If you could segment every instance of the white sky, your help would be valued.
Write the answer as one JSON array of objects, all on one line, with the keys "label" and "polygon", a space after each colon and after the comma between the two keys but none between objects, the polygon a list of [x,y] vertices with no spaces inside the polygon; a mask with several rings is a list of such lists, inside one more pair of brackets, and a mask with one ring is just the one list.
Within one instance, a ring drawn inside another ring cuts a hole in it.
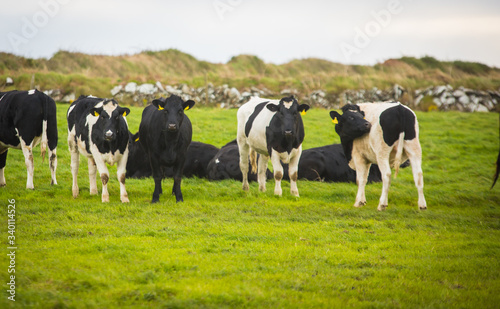
[{"label": "white sky", "polygon": [[500,0],[454,1],[406,0],[340,1],[318,0],[301,1],[269,0],[194,0],[190,1],[152,0],[30,0],[10,1],[3,4],[0,13],[0,50],[32,58],[49,57],[59,50],[112,55],[137,53],[144,50],[159,50],[175,48],[192,55],[198,59],[213,62],[226,62],[233,56],[241,54],[256,55],[265,61],[280,64],[295,59],[314,57],[347,64],[373,64],[392,58],[407,56],[421,57],[426,55],[449,61],[455,60],[474,61],[500,67]]}]

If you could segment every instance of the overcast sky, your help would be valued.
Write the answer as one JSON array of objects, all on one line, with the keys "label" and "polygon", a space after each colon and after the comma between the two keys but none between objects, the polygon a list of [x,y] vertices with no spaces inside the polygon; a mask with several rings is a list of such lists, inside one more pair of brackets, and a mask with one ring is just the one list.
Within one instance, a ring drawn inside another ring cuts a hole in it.
[{"label": "overcast sky", "polygon": [[253,54],[268,62],[279,64],[295,59],[314,57],[347,64],[373,64],[392,58],[407,56],[421,57],[427,55],[446,61],[456,60],[477,61],[500,68],[500,0],[450,1],[373,0],[353,1],[311,0],[306,1],[222,0],[163,1],[157,0],[19,0],[3,4],[0,13],[0,50],[32,58],[50,58],[57,50],[113,55],[137,53],[144,50],[159,50],[175,48],[192,55],[201,60],[226,63],[232,56],[243,54]]}]

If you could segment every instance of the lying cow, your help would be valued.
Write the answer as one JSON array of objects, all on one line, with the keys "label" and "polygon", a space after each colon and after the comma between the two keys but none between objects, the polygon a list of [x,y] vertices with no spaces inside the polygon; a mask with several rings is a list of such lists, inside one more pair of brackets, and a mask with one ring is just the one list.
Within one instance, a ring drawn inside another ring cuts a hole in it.
[{"label": "lying cow", "polygon": [[[218,148],[212,145],[204,143],[192,141],[187,149],[186,160],[184,164],[183,177],[197,177],[202,178],[207,177],[208,171],[208,165],[211,159],[216,155],[219,150]],[[133,135],[129,132],[129,158],[127,164],[127,178],[143,178],[152,176],[152,172],[150,163],[145,151],[142,147],[139,140],[139,132]],[[172,167],[166,167],[164,177],[173,177],[174,173]]]},{"label": "lying cow", "polygon": [[339,134],[344,151],[349,164],[357,173],[358,190],[354,206],[359,207],[366,204],[365,189],[369,168],[372,163],[378,164],[382,176],[383,188],[378,207],[379,212],[385,209],[388,205],[388,194],[391,178],[391,167],[395,167],[395,176],[397,176],[400,164],[404,160],[409,159],[412,167],[413,175],[418,194],[418,205],[420,209],[426,209],[427,207],[423,191],[423,175],[421,166],[422,156],[420,143],[418,138],[419,134],[418,122],[415,114],[407,107],[398,103],[364,103],[355,105],[348,104],[342,108],[343,115],[331,110],[330,115],[336,124],[335,130]]},{"label": "lying cow", "polygon": [[172,167],[174,176],[174,182],[172,194],[176,196],[176,201],[179,202],[183,201],[183,196],[181,190],[181,182],[187,150],[192,138],[192,126],[189,118],[185,115],[184,110],[188,110],[194,106],[195,102],[191,100],[185,102],[178,96],[172,95],[166,99],[156,99],[144,109],[139,129],[139,140],[146,153],[150,163],[155,183],[155,187],[152,198],[152,203],[159,202],[159,196],[162,192],[161,181],[165,172],[165,168]]},{"label": "lying cow", "polygon": [[[239,158],[240,158],[237,141],[233,140],[221,148],[208,164],[207,171],[207,176],[209,180],[216,180],[233,179],[241,181],[243,179],[241,170],[239,166]],[[257,177],[256,174],[249,171],[247,176],[249,181],[257,181]],[[273,177],[273,174],[267,168],[266,173],[266,179],[269,179]]]},{"label": "lying cow", "polygon": [[270,100],[254,97],[238,109],[237,116],[238,121],[237,140],[240,156],[240,167],[242,174],[243,190],[249,191],[248,176],[248,163],[250,155],[252,168],[255,171],[257,153],[261,155],[258,161],[258,181],[260,191],[266,191],[266,170],[270,157],[273,166],[275,182],[274,195],[282,196],[281,182],[283,175],[283,168],[280,161],[289,164],[290,183],[291,187],[290,191],[292,195],[299,197],[297,185],[298,173],[298,164],[302,151],[302,143],[305,135],[301,115],[309,109],[309,105],[303,104],[299,105],[296,99],[292,96],[283,98],[279,100]]},{"label": "lying cow", "polygon": [[79,194],[77,179],[79,165],[80,153],[88,158],[90,189],[90,195],[98,193],[96,181],[96,171],[99,171],[102,184],[102,202],[109,202],[109,196],[107,185],[109,178],[109,173],[106,164],[113,165],[117,162],[117,174],[120,184],[120,200],[125,203],[129,201],[125,186],[125,177],[128,154],[128,125],[125,117],[131,112],[128,108],[118,106],[117,101],[88,96],[81,96],[72,103],[67,111],[68,131],[68,143],[71,156],[71,168],[73,179],[72,192],[75,199]]},{"label": "lying cow", "polygon": [[41,156],[45,157],[47,145],[49,149],[49,165],[51,172],[51,185],[57,184],[56,176],[57,160],[56,149],[58,141],[58,137],[56,113],[56,104],[52,99],[43,93],[37,90],[32,90],[28,91],[18,91],[0,92],[0,187],[5,186],[6,184],[4,172],[8,150],[8,148],[22,149],[27,169],[27,178],[26,189],[34,189],[33,180],[34,173],[33,148],[40,143],[41,147]]},{"label": "lying cow", "polygon": [[[298,171],[298,175],[299,179],[304,179],[316,181],[335,182],[356,182],[356,171],[350,168],[346,158],[341,144],[334,144],[315,148],[311,148],[303,151],[299,162]],[[368,176],[368,182],[379,182],[382,180],[380,172],[377,165],[371,165]]]}]

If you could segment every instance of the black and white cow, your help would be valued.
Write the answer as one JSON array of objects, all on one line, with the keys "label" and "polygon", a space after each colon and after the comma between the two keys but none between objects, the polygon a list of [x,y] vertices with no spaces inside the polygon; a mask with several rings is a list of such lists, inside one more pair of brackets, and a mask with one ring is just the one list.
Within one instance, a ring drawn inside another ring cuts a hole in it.
[{"label": "black and white cow", "polygon": [[310,107],[305,104],[299,105],[296,99],[292,96],[283,98],[279,100],[270,100],[254,97],[238,109],[237,116],[238,122],[237,139],[240,155],[240,168],[242,172],[243,190],[249,191],[248,176],[248,163],[250,155],[253,170],[255,170],[256,154],[260,154],[258,162],[258,181],[260,191],[266,191],[266,170],[270,157],[273,166],[275,182],[274,195],[282,196],[281,182],[283,175],[283,168],[280,161],[289,164],[290,183],[291,187],[290,191],[292,195],[299,197],[297,185],[298,172],[297,174],[298,164],[302,151],[302,144],[305,134],[301,114],[306,112]]},{"label": "black and white cow", "polygon": [[[233,179],[241,181],[243,179],[241,170],[239,164],[240,157],[239,152],[237,141],[233,140],[222,147],[221,148],[208,164],[207,172],[207,176],[209,180],[216,180]],[[248,177],[247,175],[249,181],[257,181],[257,175],[251,172],[249,166]],[[266,171],[266,179],[272,179],[273,175],[268,168]]]},{"label": "black and white cow", "polygon": [[423,191],[424,182],[421,165],[422,157],[421,146],[419,140],[419,128],[416,116],[412,110],[399,103],[363,103],[355,105],[347,105],[342,108],[343,114],[341,115],[335,111],[330,112],[331,117],[336,123],[335,130],[339,134],[344,151],[349,164],[357,173],[358,190],[354,206],[359,207],[366,204],[365,189],[369,167],[373,162],[378,165],[382,175],[383,187],[378,207],[379,212],[385,209],[388,205],[388,192],[391,180],[391,167],[395,167],[395,177],[403,160],[410,159],[414,180],[418,193],[418,207],[425,210],[427,206]]},{"label": "black and white cow", "polygon": [[[207,168],[210,161],[217,153],[220,149],[210,144],[200,142],[192,141],[187,149],[186,160],[184,164],[183,175],[185,177],[197,177],[202,178],[207,177],[208,172]],[[144,178],[153,176],[150,163],[145,151],[142,147],[139,140],[139,131],[135,134],[129,133],[129,158],[127,164],[127,178]],[[172,167],[166,167],[164,170],[164,177],[173,177],[174,173]]]},{"label": "black and white cow", "polygon": [[125,186],[125,177],[128,154],[129,131],[126,116],[131,112],[128,108],[120,107],[116,101],[88,96],[81,96],[72,103],[67,111],[68,131],[68,143],[71,156],[71,168],[73,179],[72,192],[75,199],[79,194],[77,179],[79,165],[80,153],[88,158],[88,163],[90,187],[90,194],[97,194],[96,171],[99,171],[102,184],[102,202],[109,202],[109,193],[107,187],[109,179],[109,173],[106,164],[113,165],[117,162],[117,176],[120,183],[120,200],[125,203],[129,201]]},{"label": "black and white cow", "polygon": [[184,111],[193,107],[195,103],[193,100],[184,101],[178,96],[172,95],[168,98],[156,99],[144,109],[139,129],[139,140],[145,151],[149,159],[155,183],[155,187],[152,198],[152,203],[159,202],[159,196],[162,192],[161,183],[166,167],[172,167],[174,175],[174,182],[172,194],[176,196],[176,201],[179,202],[183,201],[183,196],[181,190],[181,183],[184,164],[186,157],[187,149],[192,139],[192,126],[189,118],[185,115]]},{"label": "black and white cow", "polygon": [[49,165],[51,172],[51,185],[57,184],[56,176],[57,160],[56,149],[58,141],[58,137],[56,113],[56,104],[52,99],[43,93],[37,90],[31,90],[27,91],[18,91],[0,92],[0,187],[5,186],[6,184],[4,172],[8,150],[8,148],[22,149],[27,169],[27,178],[26,189],[34,189],[33,180],[34,170],[33,153],[33,149],[39,142],[41,145],[41,156],[45,157],[47,145],[49,149]]}]

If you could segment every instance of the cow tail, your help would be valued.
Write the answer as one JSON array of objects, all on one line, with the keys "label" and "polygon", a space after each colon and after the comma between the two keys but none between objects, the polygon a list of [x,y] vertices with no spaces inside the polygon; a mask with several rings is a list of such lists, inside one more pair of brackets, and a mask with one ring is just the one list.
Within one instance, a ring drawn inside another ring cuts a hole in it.
[{"label": "cow tail", "polygon": [[257,154],[255,150],[251,149],[249,154],[250,156],[250,161],[252,169],[251,170],[252,173],[255,174],[257,173]]},{"label": "cow tail", "polygon": [[44,96],[46,100],[43,100],[42,111],[43,109],[42,133],[41,146],[41,150],[42,161],[43,163],[45,158],[47,147],[48,142],[47,133],[48,111],[48,96]]},{"label": "cow tail", "polygon": [[401,132],[399,136],[398,144],[394,162],[395,174],[394,178],[396,178],[398,174],[401,163],[404,145],[404,141],[405,133],[403,132]]}]

